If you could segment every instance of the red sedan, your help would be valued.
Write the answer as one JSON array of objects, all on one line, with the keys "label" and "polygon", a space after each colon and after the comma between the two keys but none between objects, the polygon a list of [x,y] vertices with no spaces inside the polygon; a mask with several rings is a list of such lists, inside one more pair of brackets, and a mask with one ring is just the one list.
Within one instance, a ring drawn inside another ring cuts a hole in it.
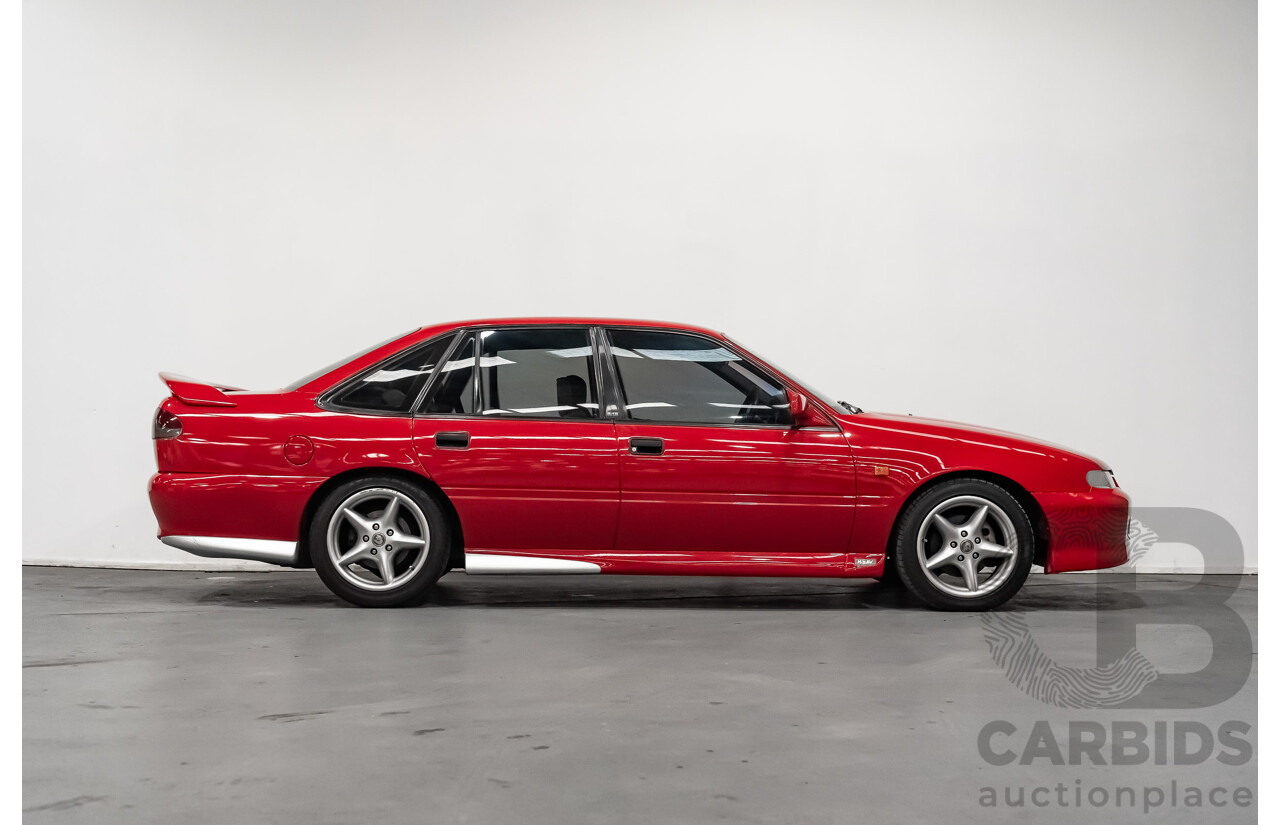
[{"label": "red sedan", "polygon": [[588,573],[899,578],[923,603],[942,610],[983,610],[1002,604],[1018,591],[1035,563],[1052,573],[1113,567],[1125,563],[1128,502],[1107,465],[1087,456],[1009,433],[908,416],[869,413],[823,395],[715,331],[653,322],[576,319],[507,319],[423,327],[273,392],[252,392],[161,374],[172,393],[157,409],[154,430],[158,467],[149,487],[162,542],[200,556],[257,560],[289,567],[313,567],[333,593],[357,605],[383,607],[418,604],[444,573]]}]

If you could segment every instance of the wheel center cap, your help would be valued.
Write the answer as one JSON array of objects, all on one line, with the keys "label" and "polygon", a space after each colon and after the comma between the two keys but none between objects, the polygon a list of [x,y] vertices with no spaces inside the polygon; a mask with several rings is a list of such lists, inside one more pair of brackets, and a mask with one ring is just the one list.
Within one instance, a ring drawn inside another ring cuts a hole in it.
[{"label": "wheel center cap", "polygon": [[374,534],[372,538],[372,542],[374,546],[381,547],[385,542],[385,537],[381,534]]},{"label": "wheel center cap", "polygon": [[962,551],[967,553],[972,551],[974,548],[973,542],[969,540],[962,541],[961,547]]}]

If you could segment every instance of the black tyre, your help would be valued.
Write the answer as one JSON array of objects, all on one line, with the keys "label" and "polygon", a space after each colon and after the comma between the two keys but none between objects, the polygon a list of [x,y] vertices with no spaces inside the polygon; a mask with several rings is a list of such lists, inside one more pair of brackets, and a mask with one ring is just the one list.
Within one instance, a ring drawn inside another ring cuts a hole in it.
[{"label": "black tyre", "polygon": [[894,542],[894,560],[900,578],[913,594],[931,608],[952,611],[983,611],[1002,605],[1020,589],[1029,574],[1035,552],[1035,539],[1030,518],[1022,506],[1008,491],[994,483],[977,479],[959,479],[938,484],[911,503],[903,514]]},{"label": "black tyre", "polygon": [[886,560],[881,575],[875,578],[880,585],[891,588],[898,589],[903,586],[901,578],[897,568],[895,559],[891,557]]},{"label": "black tyre", "polygon": [[436,501],[419,486],[397,477],[361,477],[331,490],[318,507],[309,529],[312,560],[319,577],[334,594],[347,601],[363,607],[398,607],[420,604],[448,566],[450,542],[449,524]]}]

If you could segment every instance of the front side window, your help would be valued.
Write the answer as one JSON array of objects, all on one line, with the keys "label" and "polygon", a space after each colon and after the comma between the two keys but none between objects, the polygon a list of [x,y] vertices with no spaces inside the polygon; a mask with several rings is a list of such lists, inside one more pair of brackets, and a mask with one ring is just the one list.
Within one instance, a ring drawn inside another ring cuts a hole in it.
[{"label": "front side window", "polygon": [[588,330],[584,328],[529,328],[491,330],[480,332],[479,376],[480,414],[488,416],[506,416],[586,419],[598,417],[599,408],[593,351]]},{"label": "front side window", "polygon": [[721,344],[700,336],[669,332],[630,330],[610,330],[609,338],[627,415],[630,419],[663,422],[752,425],[789,425],[790,418],[787,394],[784,386]]},{"label": "front side window", "polygon": [[376,369],[362,376],[350,386],[342,390],[329,401],[332,405],[345,409],[376,412],[407,413],[453,340],[451,335],[412,349],[382,364]]}]

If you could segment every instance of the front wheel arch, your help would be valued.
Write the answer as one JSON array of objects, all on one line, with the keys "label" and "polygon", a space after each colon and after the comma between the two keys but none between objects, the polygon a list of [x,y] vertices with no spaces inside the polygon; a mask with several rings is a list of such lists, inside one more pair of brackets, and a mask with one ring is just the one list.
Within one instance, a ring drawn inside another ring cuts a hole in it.
[{"label": "front wheel arch", "polygon": [[367,477],[394,477],[415,485],[435,500],[449,522],[451,541],[448,569],[465,567],[464,543],[461,523],[456,509],[442,489],[431,479],[418,473],[399,468],[381,467],[367,467],[345,471],[329,478],[313,492],[304,508],[299,524],[298,537],[298,560],[295,566],[301,568],[314,568],[309,537],[311,523],[320,504],[332,489],[349,481]]},{"label": "front wheel arch", "polygon": [[886,541],[885,554],[886,567],[892,562],[894,554],[894,546],[904,515],[912,503],[940,484],[951,481],[972,479],[986,481],[997,485],[1014,497],[1030,517],[1035,540],[1034,563],[1045,567],[1048,559],[1049,543],[1048,523],[1043,510],[1033,495],[1024,487],[1008,477],[996,473],[973,470],[957,470],[933,476],[913,490],[900,506]]}]

